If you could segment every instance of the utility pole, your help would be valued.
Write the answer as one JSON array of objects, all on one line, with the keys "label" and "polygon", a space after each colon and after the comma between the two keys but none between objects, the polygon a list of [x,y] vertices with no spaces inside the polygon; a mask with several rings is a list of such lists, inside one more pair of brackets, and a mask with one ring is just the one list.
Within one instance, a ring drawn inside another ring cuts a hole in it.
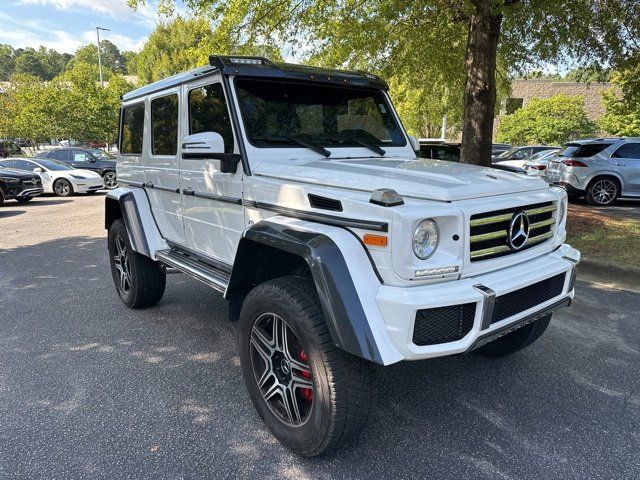
[{"label": "utility pole", "polygon": [[99,70],[99,79],[101,87],[104,87],[102,72],[101,56],[100,37],[99,32],[100,30],[105,31],[110,31],[109,29],[100,27],[96,27],[97,41],[98,56]]}]

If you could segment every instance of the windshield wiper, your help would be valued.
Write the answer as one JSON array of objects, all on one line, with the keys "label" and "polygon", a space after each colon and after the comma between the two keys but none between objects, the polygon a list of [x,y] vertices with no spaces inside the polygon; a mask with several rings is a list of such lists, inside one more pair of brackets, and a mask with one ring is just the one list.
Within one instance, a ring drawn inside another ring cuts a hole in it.
[{"label": "windshield wiper", "polygon": [[330,157],[331,152],[319,145],[313,144],[296,137],[290,136],[284,136],[280,137],[254,137],[254,140],[270,142],[293,142],[299,145],[309,149],[326,157]]},{"label": "windshield wiper", "polygon": [[386,153],[386,151],[380,147],[372,143],[364,141],[351,135],[342,136],[335,138],[327,137],[329,140],[341,142],[342,141],[349,141],[376,153],[381,156],[384,156]]}]

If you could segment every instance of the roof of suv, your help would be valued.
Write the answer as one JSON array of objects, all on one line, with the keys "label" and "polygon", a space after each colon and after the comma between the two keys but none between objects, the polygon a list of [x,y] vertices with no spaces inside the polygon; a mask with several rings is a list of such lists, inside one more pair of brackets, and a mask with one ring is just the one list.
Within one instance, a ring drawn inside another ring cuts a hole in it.
[{"label": "roof of suv", "polygon": [[288,63],[274,62],[262,57],[230,56],[210,55],[209,60],[210,65],[177,74],[129,92],[122,96],[122,101],[127,101],[176,86],[199,78],[215,74],[255,77],[261,77],[300,80],[348,86],[368,87],[387,90],[389,85],[376,75],[360,71],[336,70]]},{"label": "roof of suv", "polygon": [[606,142],[629,141],[640,141],[640,137],[605,137],[601,138],[593,138],[576,140],[568,142],[565,144],[580,145]]}]

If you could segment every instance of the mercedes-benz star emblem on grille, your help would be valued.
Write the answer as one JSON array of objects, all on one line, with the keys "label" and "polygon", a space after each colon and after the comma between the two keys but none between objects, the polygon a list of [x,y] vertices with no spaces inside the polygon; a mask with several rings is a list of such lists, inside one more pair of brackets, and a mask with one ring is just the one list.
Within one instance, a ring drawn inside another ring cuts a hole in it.
[{"label": "mercedes-benz star emblem on grille", "polygon": [[525,245],[530,233],[530,221],[528,215],[524,212],[518,212],[513,215],[510,223],[508,233],[508,238],[507,242],[509,247],[513,250],[519,250]]}]

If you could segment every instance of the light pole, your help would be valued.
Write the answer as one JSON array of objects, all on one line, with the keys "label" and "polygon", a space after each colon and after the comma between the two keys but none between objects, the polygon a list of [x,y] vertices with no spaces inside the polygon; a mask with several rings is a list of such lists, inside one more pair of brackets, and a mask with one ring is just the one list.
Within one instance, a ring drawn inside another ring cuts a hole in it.
[{"label": "light pole", "polygon": [[109,29],[100,27],[96,27],[97,41],[98,56],[99,68],[99,78],[101,87],[104,87],[103,80],[102,71],[101,58],[100,37],[99,32],[100,30],[105,31],[110,31]]}]

